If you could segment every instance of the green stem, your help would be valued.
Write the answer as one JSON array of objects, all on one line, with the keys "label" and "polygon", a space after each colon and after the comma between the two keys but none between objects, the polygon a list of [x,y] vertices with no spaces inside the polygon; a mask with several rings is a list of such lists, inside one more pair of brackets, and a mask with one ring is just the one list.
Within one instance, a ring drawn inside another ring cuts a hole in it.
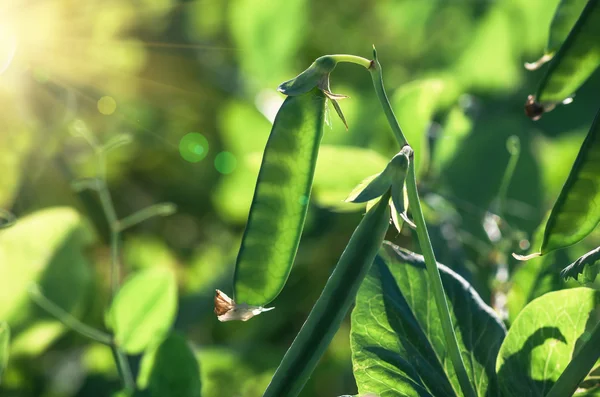
[{"label": "green stem", "polygon": [[507,141],[507,149],[510,156],[509,161],[504,173],[498,195],[498,217],[504,218],[507,200],[507,193],[519,159],[520,153],[520,139],[516,136],[510,136]]},{"label": "green stem", "polygon": [[368,70],[371,66],[371,61],[368,59],[359,56],[344,54],[337,54],[333,55],[328,56],[333,59],[337,62],[342,62],[353,63],[364,67]]},{"label": "green stem", "polygon": [[105,333],[83,323],[77,319],[43,295],[43,294],[36,285],[30,289],[30,296],[40,307],[49,313],[70,329],[82,335],[105,345],[111,345],[112,341],[112,337]]},{"label": "green stem", "polygon": [[[406,183],[410,206],[417,229],[419,244],[423,253],[429,276],[433,285],[434,294],[448,351],[463,393],[467,397],[475,397],[476,395],[469,379],[460,351],[450,315],[448,305],[436,261],[427,230],[418,195],[414,163],[412,157],[408,168]],[[374,59],[369,68],[376,93],[391,128],[399,144],[403,147],[408,144],[391,107],[383,84],[382,71],[375,48],[373,48]]]},{"label": "green stem", "polygon": [[575,357],[569,363],[563,372],[545,397],[556,397],[573,396],[579,385],[590,372],[600,356],[600,321],[593,329],[589,339],[579,350]]},{"label": "green stem", "polygon": [[113,343],[110,345],[111,349],[117,368],[120,378],[121,378],[126,392],[133,392],[135,389],[135,384],[129,363],[125,354]]},{"label": "green stem", "polygon": [[447,301],[436,260],[431,244],[423,214],[421,207],[417,188],[414,161],[410,161],[409,165],[406,183],[410,206],[415,223],[420,247],[423,252],[428,274],[433,286],[434,296],[438,310],[446,343],[447,348],[458,378],[463,394],[468,397],[474,397],[476,396],[469,379],[460,351],[450,315]]},{"label": "green stem", "polygon": [[160,216],[167,216],[173,214],[176,210],[176,206],[171,203],[162,203],[147,207],[132,214],[119,221],[118,226],[118,231],[123,231],[140,223],[153,217]]},{"label": "green stem", "polygon": [[373,48],[374,59],[368,68],[369,72],[370,72],[376,94],[384,111],[386,117],[389,125],[391,127],[395,137],[401,147],[409,144],[403,133],[398,123],[388,98],[383,84],[382,69],[377,57],[375,48]]},{"label": "green stem", "polygon": [[[120,270],[118,254],[119,250],[119,241],[120,235],[119,222],[110,193],[107,186],[105,154],[100,146],[93,140],[87,138],[91,145],[97,157],[98,169],[99,177],[97,183],[97,190],[103,211],[105,215],[110,228],[111,274],[111,296],[113,301],[118,291],[120,284]],[[110,345],[119,375],[123,383],[124,389],[131,392],[135,390],[135,384],[129,363],[125,354],[120,350],[113,340]]]}]

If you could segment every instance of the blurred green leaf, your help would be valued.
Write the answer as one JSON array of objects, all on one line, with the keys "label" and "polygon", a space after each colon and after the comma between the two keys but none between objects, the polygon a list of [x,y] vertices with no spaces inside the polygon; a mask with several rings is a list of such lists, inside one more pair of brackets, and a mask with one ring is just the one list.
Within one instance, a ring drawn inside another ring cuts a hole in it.
[{"label": "blurred green leaf", "polygon": [[174,254],[163,240],[146,235],[136,235],[126,240],[123,246],[123,251],[124,263],[132,270],[140,270],[154,267],[169,268],[175,270],[178,262]]},{"label": "blurred green leaf", "polygon": [[436,111],[440,108],[452,103],[459,96],[458,87],[449,79],[434,78],[423,80],[418,80],[401,86],[393,95],[391,102],[399,123],[407,139],[415,153],[414,161],[418,173],[422,173],[427,168],[429,160],[428,128]]},{"label": "blurred green leaf", "polygon": [[569,132],[553,138],[549,138],[542,135],[536,135],[531,146],[533,148],[536,159],[540,165],[545,197],[547,204],[546,208],[550,208],[553,204],[569,174],[570,169],[574,162],[581,145],[587,132],[583,130],[579,130]]},{"label": "blurred green leaf", "polygon": [[194,353],[185,338],[177,333],[172,333],[154,349],[147,350],[142,359],[141,367],[137,382],[139,389],[147,389],[152,397],[200,397],[201,388],[199,364]]},{"label": "blurred green leaf", "polygon": [[202,384],[202,397],[221,397],[225,396],[254,397],[262,394],[266,388],[272,376],[272,371],[260,372],[250,363],[245,362],[241,357],[238,351],[222,347],[212,347],[199,350],[197,354],[198,360],[201,364],[200,369]]},{"label": "blurred green leaf", "polygon": [[239,60],[248,81],[252,83],[251,88],[255,90],[270,87],[276,88],[280,83],[298,73],[293,73],[292,66],[305,32],[305,26],[308,21],[308,9],[306,0],[291,0],[276,2],[265,0],[234,0],[229,3],[229,27],[236,46],[242,56]]},{"label": "blurred green leaf", "polygon": [[345,200],[355,187],[366,178],[383,170],[389,162],[386,158],[373,150],[356,147],[344,146],[322,145],[319,152],[313,185],[313,198],[316,204],[320,206],[340,211],[360,211],[362,206],[345,202]]},{"label": "blurred green leaf", "polygon": [[52,343],[60,337],[65,331],[65,326],[60,322],[56,320],[46,320],[44,321],[38,321],[17,334],[13,337],[12,342],[11,351],[14,356],[19,356],[36,357],[42,352],[46,351]]},{"label": "blurred green leaf", "polygon": [[[389,243],[385,243],[358,295],[356,306],[352,314],[351,340],[353,355],[354,372],[360,393],[379,393],[386,396],[427,396],[460,395],[460,388],[448,355],[423,257],[401,249]],[[443,265],[439,265],[459,345],[472,383],[476,388],[478,395],[497,396],[498,392],[494,368],[497,353],[506,331],[503,325],[491,308],[484,303],[472,287],[458,275]]]},{"label": "blurred green leaf", "polygon": [[[212,201],[220,216],[229,221],[244,223],[247,219],[257,178],[263,151],[267,141],[272,124],[254,107],[249,104],[237,101],[232,101],[221,110],[219,116],[219,125],[224,143],[224,148],[234,154],[238,160],[238,164],[235,170],[230,174],[222,176],[212,196]],[[247,163],[247,156],[251,153],[261,152],[256,168],[251,166]]]},{"label": "blurred green leaf", "polygon": [[[49,316],[29,300],[28,291],[31,285],[38,283],[48,298],[69,313],[74,314],[83,308],[84,299],[90,291],[91,274],[89,265],[83,251],[92,239],[89,230],[78,213],[70,207],[56,207],[39,211],[19,219],[15,226],[0,231],[0,263],[7,264],[0,267],[0,317],[6,319],[13,329],[24,330],[41,318]],[[37,334],[36,344],[42,350],[63,331],[65,327],[59,326],[60,332],[52,326],[53,332]],[[15,331],[15,340],[19,340],[20,334]]]},{"label": "blurred green leaf", "polygon": [[514,36],[510,13],[503,9],[502,3],[493,3],[490,10],[480,22],[478,28],[471,34],[472,40],[470,45],[458,59],[455,68],[455,74],[466,90],[493,92],[512,92],[521,81],[520,65],[513,43],[518,42]]},{"label": "blurred green leaf", "polygon": [[114,330],[116,343],[128,354],[139,354],[152,344],[160,342],[168,333],[174,321],[177,310],[177,285],[175,276],[172,272],[162,268],[149,268],[135,274],[126,280],[112,303],[108,316],[110,328]]},{"label": "blurred green leaf", "polygon": [[0,384],[2,381],[2,375],[4,370],[7,366],[9,357],[10,329],[6,322],[0,322]]},{"label": "blurred green leaf", "polygon": [[454,157],[460,153],[461,145],[471,132],[473,127],[473,122],[463,111],[459,106],[454,106],[450,111],[442,127],[441,134],[436,139],[431,164],[433,170],[437,175],[448,166]]},{"label": "blurred green leaf", "polygon": [[575,353],[578,345],[583,341],[600,318],[597,308],[600,303],[600,292],[587,288],[575,288],[548,293],[530,303],[519,315],[511,327],[500,349],[496,366],[499,385],[504,395],[511,396],[523,395],[532,396],[544,396],[561,374]]}]

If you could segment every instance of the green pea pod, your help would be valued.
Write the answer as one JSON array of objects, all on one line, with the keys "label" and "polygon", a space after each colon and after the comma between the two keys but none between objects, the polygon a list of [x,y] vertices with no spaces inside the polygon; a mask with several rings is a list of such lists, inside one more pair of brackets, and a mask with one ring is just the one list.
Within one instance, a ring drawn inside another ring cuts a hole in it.
[{"label": "green pea pod", "polygon": [[555,250],[575,244],[591,233],[600,221],[600,111],[599,111],[580,149],[569,175],[549,216],[545,229],[540,252],[523,257],[515,255],[518,259],[528,259],[535,256],[543,255]]},{"label": "green pea pod", "polygon": [[340,258],[321,295],[314,306],[302,328],[284,357],[277,370],[263,397],[293,397],[298,395],[334,336],[356,297],[357,291],[373,262],[382,243],[389,225],[390,213],[389,209],[390,191],[388,190],[376,206],[370,209],[361,221]]},{"label": "green pea pod", "polygon": [[548,41],[543,56],[537,61],[533,63],[526,63],[525,65],[528,70],[536,70],[551,59],[563,43],[585,7],[587,0],[561,0],[558,5],[550,26]]},{"label": "green pea pod", "polygon": [[288,278],[296,253],[304,224],[320,142],[322,137],[325,108],[325,96],[319,89],[315,88],[303,95],[291,96],[285,100],[276,117],[264,153],[246,228],[236,263],[234,282],[234,299],[241,304],[261,307],[269,303],[277,297]]},{"label": "green pea pod", "polygon": [[[589,0],[564,42],[550,63],[547,71],[541,81],[533,101],[528,101],[529,109],[533,109],[535,104],[542,107],[541,111],[548,111],[553,109],[555,105],[561,103],[571,97],[580,86],[584,83],[600,64],[600,6],[600,0]],[[535,119],[540,117],[541,113],[529,111],[529,116]]]},{"label": "green pea pod", "polygon": [[587,4],[588,0],[561,0],[557,8],[551,23],[548,42],[546,49],[546,54],[552,54],[556,52],[564,42]]}]

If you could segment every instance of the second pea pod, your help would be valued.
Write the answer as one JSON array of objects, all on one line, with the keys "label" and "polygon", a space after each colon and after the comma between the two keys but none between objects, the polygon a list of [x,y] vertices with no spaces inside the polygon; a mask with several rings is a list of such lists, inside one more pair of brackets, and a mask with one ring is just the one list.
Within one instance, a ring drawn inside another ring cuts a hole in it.
[{"label": "second pea pod", "polygon": [[265,306],[277,297],[288,278],[298,247],[306,216],[318,152],[323,132],[326,96],[317,87],[313,89],[301,95],[287,97],[277,114],[265,149],[246,227],[237,259],[234,278],[234,298],[236,302],[256,306]]}]

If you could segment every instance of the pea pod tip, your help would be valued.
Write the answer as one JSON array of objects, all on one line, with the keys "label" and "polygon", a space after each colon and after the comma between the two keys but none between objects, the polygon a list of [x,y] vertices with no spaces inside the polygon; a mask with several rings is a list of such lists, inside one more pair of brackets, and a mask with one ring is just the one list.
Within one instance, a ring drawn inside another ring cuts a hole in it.
[{"label": "pea pod tip", "polygon": [[234,300],[218,289],[215,290],[214,307],[215,305],[214,311],[219,321],[223,322],[239,320],[242,321],[246,321],[264,312],[273,310],[275,307],[266,308],[261,306],[254,306],[243,303],[237,304]]},{"label": "pea pod tip", "polygon": [[527,61],[524,65],[525,69],[529,71],[533,71],[537,70],[552,59],[554,54],[552,53],[546,53],[540,58],[536,61],[529,63]]},{"label": "pea pod tip", "polygon": [[538,252],[527,255],[521,255],[514,253],[512,253],[512,256],[516,259],[520,261],[525,261],[538,257],[542,256],[543,255],[539,252]]}]

